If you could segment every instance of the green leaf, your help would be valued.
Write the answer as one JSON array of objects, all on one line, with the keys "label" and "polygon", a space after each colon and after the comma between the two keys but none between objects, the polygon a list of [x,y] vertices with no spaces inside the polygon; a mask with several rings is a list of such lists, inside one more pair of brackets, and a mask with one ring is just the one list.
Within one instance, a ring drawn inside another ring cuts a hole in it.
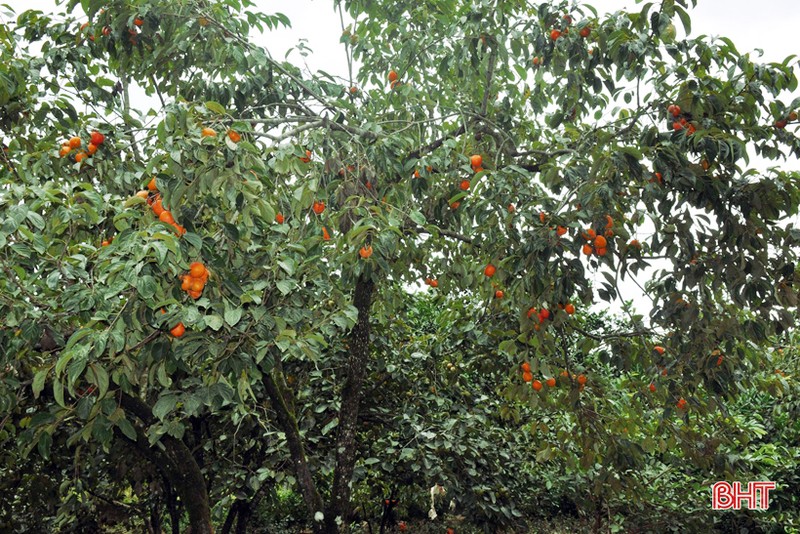
[{"label": "green leaf", "polygon": [[51,368],[50,367],[40,370],[35,374],[32,384],[32,388],[35,398],[39,398],[40,393],[43,391],[46,379],[49,372]]},{"label": "green leaf", "polygon": [[99,392],[99,396],[102,397],[104,396],[108,389],[109,383],[109,377],[107,372],[103,366],[97,363],[93,363],[89,366],[91,370],[93,375],[92,382],[98,386]]},{"label": "green leaf", "polygon": [[279,280],[276,284],[276,286],[281,293],[284,296],[290,293],[294,289],[296,285],[296,281],[292,279],[285,279]]},{"label": "green leaf", "polygon": [[230,326],[235,326],[240,320],[242,316],[243,311],[241,307],[231,307],[227,301],[225,304],[224,318],[226,323]]},{"label": "green leaf", "polygon": [[166,415],[174,409],[177,403],[177,396],[173,394],[167,394],[159,398],[152,410],[154,416],[161,420],[163,420]]},{"label": "green leaf", "polygon": [[220,103],[213,101],[205,101],[205,107],[212,112],[217,114],[222,115],[226,114],[226,110]]},{"label": "green leaf", "polygon": [[203,318],[206,325],[217,332],[223,325],[223,319],[218,315],[208,315]]},{"label": "green leaf", "polygon": [[150,299],[154,297],[158,287],[156,281],[154,277],[150,275],[145,275],[137,278],[137,289],[142,298],[146,299]]},{"label": "green leaf", "polygon": [[122,418],[115,423],[122,433],[132,441],[136,441],[137,437],[136,432],[134,428],[130,422],[126,418]]},{"label": "green leaf", "polygon": [[322,428],[321,433],[323,436],[328,434],[328,432],[329,432],[339,424],[339,419],[337,416]]}]

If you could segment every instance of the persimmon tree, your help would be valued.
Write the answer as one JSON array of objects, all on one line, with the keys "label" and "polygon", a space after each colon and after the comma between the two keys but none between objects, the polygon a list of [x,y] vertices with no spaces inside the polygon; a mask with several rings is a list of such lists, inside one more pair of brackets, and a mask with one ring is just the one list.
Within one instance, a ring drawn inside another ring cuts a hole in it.
[{"label": "persimmon tree", "polygon": [[[232,488],[219,480],[242,480],[252,498],[271,473],[289,468],[317,532],[334,532],[351,519],[354,475],[368,450],[361,438],[380,429],[361,412],[404,353],[391,343],[376,343],[408,305],[409,286],[426,286],[439,304],[457,310],[471,348],[492,346],[481,365],[498,381],[489,393],[514,401],[552,402],[555,387],[589,434],[604,422],[590,419],[610,382],[597,379],[601,363],[620,377],[634,404],[660,407],[660,432],[679,436],[690,422],[724,410],[764,357],[759,349],[791,327],[796,304],[797,174],[754,162],[798,156],[796,78],[792,62],[759,64],[724,38],[676,38],[676,24],[692,34],[687,1],[644,2],[639,12],[602,14],[585,4],[335,2],[345,21],[340,45],[351,69],[347,74],[312,73],[251,43],[249,32],[290,24],[283,15],[256,12],[249,1],[198,2],[69,0],[62,16],[26,11],[1,28],[0,126],[2,130],[0,291],[3,421],[25,455],[36,448],[45,456],[56,436],[68,435],[67,445],[134,450],[180,498],[194,533],[211,532],[214,503],[231,501]],[[585,319],[590,306],[630,296],[631,286],[653,302],[648,318],[634,310],[619,329],[601,328]],[[575,440],[585,470],[605,457],[602,440]],[[220,463],[242,443],[249,455],[224,475]],[[557,454],[557,442],[533,453],[542,462]],[[156,103],[150,110],[132,96],[139,90]],[[433,340],[432,355],[446,349]],[[239,506],[221,527],[229,529]]]}]

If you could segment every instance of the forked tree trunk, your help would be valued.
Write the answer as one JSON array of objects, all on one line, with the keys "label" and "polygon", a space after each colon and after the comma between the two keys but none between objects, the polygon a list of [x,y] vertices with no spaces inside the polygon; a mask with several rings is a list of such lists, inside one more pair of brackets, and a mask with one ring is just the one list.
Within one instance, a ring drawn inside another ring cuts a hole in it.
[{"label": "forked tree trunk", "polygon": [[[187,511],[192,534],[213,534],[213,527],[211,521],[210,504],[205,482],[202,472],[191,452],[183,442],[170,436],[164,436],[160,441],[164,448],[151,447],[142,433],[137,431],[137,440],[132,442],[142,454],[157,465],[177,493]],[[143,400],[120,392],[120,403],[127,412],[137,417],[143,424],[148,425],[155,423],[151,408]]]}]

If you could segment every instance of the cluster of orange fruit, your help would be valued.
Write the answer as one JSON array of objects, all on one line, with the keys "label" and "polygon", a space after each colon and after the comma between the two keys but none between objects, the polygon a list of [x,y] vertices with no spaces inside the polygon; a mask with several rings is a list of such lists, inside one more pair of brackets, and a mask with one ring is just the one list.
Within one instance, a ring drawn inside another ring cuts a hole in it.
[{"label": "cluster of orange fruit", "polygon": [[[532,384],[532,388],[537,392],[542,390],[544,384],[551,388],[556,387],[557,381],[555,377],[550,377],[545,379],[544,383],[537,379],[534,380],[530,364],[526,362],[521,363],[522,378],[524,382]],[[587,377],[583,374],[576,375],[574,373],[571,378],[578,383],[580,392],[583,390],[587,381]],[[561,377],[569,378],[569,373],[565,369],[561,373]]]},{"label": "cluster of orange fruit", "polygon": [[173,227],[179,236],[183,236],[186,232],[186,228],[176,222],[171,212],[163,207],[161,195],[158,192],[157,186],[155,178],[152,178],[147,186],[147,190],[138,191],[137,195],[146,200],[153,210],[154,214],[163,222]]},{"label": "cluster of orange fruit", "polygon": [[[97,131],[93,131],[91,134],[89,143],[86,151],[79,150],[74,157],[76,162],[80,163],[85,159],[94,155],[105,140],[105,135]],[[67,157],[74,150],[80,149],[82,145],[82,140],[79,136],[74,136],[67,141],[63,142],[59,152],[60,157]]]},{"label": "cluster of orange fruit", "polygon": [[[535,315],[538,319],[538,323],[534,324],[534,330],[540,330],[540,325],[544,324],[545,321],[551,318],[551,314],[549,310],[544,307],[537,311],[536,307],[530,307],[527,313],[527,318],[532,320]],[[573,307],[573,313],[574,311],[574,305]]]},{"label": "cluster of orange fruit", "polygon": [[606,222],[604,235],[600,235],[592,228],[590,228],[581,236],[588,242],[583,245],[582,250],[583,254],[589,256],[595,253],[599,256],[605,256],[607,252],[607,246],[608,242],[606,238],[609,238],[613,236],[613,226],[614,222],[612,217],[606,214]]},{"label": "cluster of orange fruit", "polygon": [[181,276],[181,289],[187,292],[190,297],[194,299],[199,299],[206,284],[209,276],[209,272],[201,262],[192,262],[189,267],[189,272]]},{"label": "cluster of orange fruit", "polygon": [[673,104],[667,107],[667,112],[672,116],[673,120],[672,127],[674,131],[679,131],[685,128],[687,135],[691,135],[696,132],[696,127],[688,121],[686,117],[682,115],[682,110],[677,104]]},{"label": "cluster of orange fruit", "polygon": [[[568,14],[564,14],[562,18],[563,24],[563,29],[561,30],[554,28],[550,33],[551,40],[555,42],[561,37],[569,34],[569,28],[573,21],[571,16]],[[591,33],[591,26],[587,24],[582,27],[579,31],[579,35],[583,38],[588,38]]]},{"label": "cluster of orange fruit", "polygon": [[[233,143],[238,143],[241,139],[241,134],[232,129],[228,129],[227,135]],[[209,127],[204,127],[201,131],[201,137],[216,137],[217,133],[215,130]]]},{"label": "cluster of orange fruit", "polygon": [[427,278],[426,278],[424,282],[427,285],[433,288],[437,288],[439,284],[437,279]]},{"label": "cluster of orange fruit", "polygon": [[[470,163],[473,170],[476,173],[482,172],[484,170],[482,166],[483,161],[481,154],[475,154],[470,157]],[[463,185],[461,189],[464,189]],[[468,185],[467,188],[468,190]]]}]

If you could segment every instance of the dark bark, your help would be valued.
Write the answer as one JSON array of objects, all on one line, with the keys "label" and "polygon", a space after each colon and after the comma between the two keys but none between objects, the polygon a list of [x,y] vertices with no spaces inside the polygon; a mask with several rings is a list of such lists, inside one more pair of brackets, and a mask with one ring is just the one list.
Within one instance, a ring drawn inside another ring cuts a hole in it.
[{"label": "dark bark", "polygon": [[[285,434],[296,478],[310,517],[313,518],[317,512],[322,512],[324,508],[321,498],[316,488],[306,457],[304,448],[295,416],[286,392],[286,386],[282,380],[282,376],[278,373],[274,376],[270,373],[265,373],[262,381],[269,396],[276,414],[277,422]],[[315,522],[315,531],[319,531],[319,524]]]},{"label": "dark bark", "polygon": [[[191,452],[183,442],[170,436],[163,436],[160,441],[164,450],[150,446],[142,433],[137,433],[136,447],[147,457],[152,458],[165,475],[179,496],[188,514],[192,534],[213,534],[210,510],[210,504],[203,474]],[[120,403],[127,412],[135,416],[146,425],[155,423],[150,406],[140,399],[120,392]]]},{"label": "dark bark", "polygon": [[224,523],[219,532],[219,534],[230,534],[232,528],[236,517],[239,510],[239,505],[240,501],[236,500],[230,508],[226,516]]},{"label": "dark bark", "polygon": [[150,511],[150,515],[148,523],[148,529],[154,534],[162,534],[162,522],[161,517],[160,506],[158,502],[151,503]]},{"label": "dark bark", "polygon": [[247,525],[252,515],[252,507],[250,501],[241,501],[241,505],[237,515],[237,520],[235,534],[247,534]]},{"label": "dark bark", "polygon": [[336,464],[331,492],[331,502],[325,513],[325,533],[338,533],[337,518],[346,526],[350,513],[351,481],[357,457],[357,428],[359,409],[370,352],[370,327],[369,314],[375,285],[367,275],[362,274],[357,281],[354,294],[354,305],[358,311],[358,319],[349,336],[349,352],[346,370],[346,376],[342,391],[336,447]]}]

